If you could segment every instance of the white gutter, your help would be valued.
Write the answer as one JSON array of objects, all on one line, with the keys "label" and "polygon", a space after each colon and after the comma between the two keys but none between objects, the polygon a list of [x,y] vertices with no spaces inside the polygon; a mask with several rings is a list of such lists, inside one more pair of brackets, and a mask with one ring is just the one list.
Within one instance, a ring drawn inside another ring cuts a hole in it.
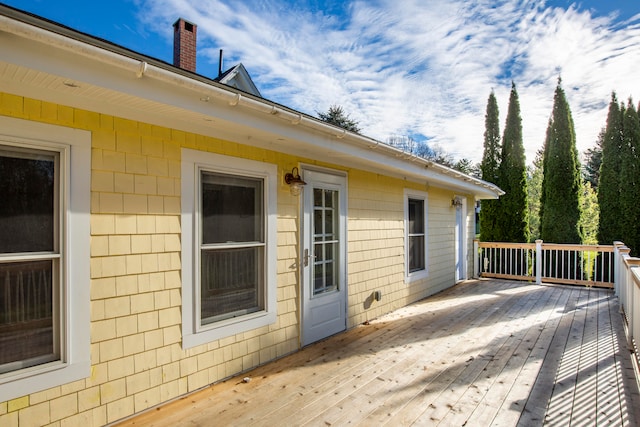
[{"label": "white gutter", "polygon": [[[213,97],[226,102],[231,106],[240,106],[271,115],[277,116],[293,125],[301,125],[341,139],[346,143],[355,144],[371,149],[379,150],[385,155],[396,158],[403,158],[425,168],[425,178],[430,176],[434,179],[448,181],[452,178],[450,185],[458,187],[468,187],[469,192],[478,187],[499,196],[505,193],[496,186],[434,162],[403,151],[368,137],[357,134],[308,116],[261,98],[255,98],[251,95],[234,91],[230,88],[216,86],[215,82],[198,80],[198,75],[190,76],[138,59],[81,41],[75,38],[0,14],[0,30],[9,33],[55,47],[132,72],[139,78],[151,78],[178,87],[199,92],[204,97]],[[71,29],[67,31],[77,36]],[[65,29],[55,26],[59,30]],[[92,40],[91,36],[85,36]]]}]

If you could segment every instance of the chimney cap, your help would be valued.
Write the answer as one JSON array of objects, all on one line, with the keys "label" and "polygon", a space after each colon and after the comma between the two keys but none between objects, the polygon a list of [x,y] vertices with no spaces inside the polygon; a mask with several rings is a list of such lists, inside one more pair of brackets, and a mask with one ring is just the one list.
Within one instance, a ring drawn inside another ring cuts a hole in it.
[{"label": "chimney cap", "polygon": [[173,27],[177,29],[179,27],[180,23],[180,22],[184,22],[186,27],[186,24],[196,27],[196,24],[193,23],[183,18],[179,18],[174,22]]}]

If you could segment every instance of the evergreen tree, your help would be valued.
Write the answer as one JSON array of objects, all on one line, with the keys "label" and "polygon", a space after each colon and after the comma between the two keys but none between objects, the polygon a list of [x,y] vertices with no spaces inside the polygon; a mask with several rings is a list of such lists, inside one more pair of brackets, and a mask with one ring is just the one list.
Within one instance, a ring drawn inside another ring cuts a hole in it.
[{"label": "evergreen tree", "polygon": [[581,206],[581,184],[580,167],[575,140],[575,132],[571,112],[559,79],[554,98],[553,112],[548,124],[543,161],[543,178],[541,200],[541,215],[540,219],[541,237],[544,241],[558,243],[582,243],[582,237],[580,228]]},{"label": "evergreen tree", "polygon": [[620,201],[620,191],[621,187],[620,178],[623,155],[623,115],[615,93],[612,93],[602,147],[602,159],[597,196],[600,210],[600,218],[597,238],[600,244],[611,244],[615,241],[623,240],[623,232],[620,215],[621,210]]},{"label": "evergreen tree", "polygon": [[631,250],[632,255],[637,256],[640,251],[640,227],[638,227],[640,217],[640,124],[636,110],[630,98],[630,100],[624,113],[623,122],[623,149],[622,168],[620,176],[621,184],[620,203],[621,225],[623,233],[623,241]]},{"label": "evergreen tree", "polygon": [[507,116],[502,142],[501,159],[498,176],[498,185],[505,193],[500,199],[498,211],[498,218],[499,222],[496,235],[497,239],[506,242],[529,242],[529,232],[527,198],[527,183],[526,166],[523,142],[519,100],[515,84],[512,84]]},{"label": "evergreen tree", "polygon": [[599,183],[599,177],[602,160],[602,151],[606,130],[604,127],[599,134],[595,146],[586,150],[584,153],[585,162],[584,169],[584,178],[591,187],[592,189],[596,190]]},{"label": "evergreen tree", "polygon": [[[497,101],[493,90],[489,95],[485,117],[484,149],[482,162],[480,166],[481,172],[481,178],[485,181],[497,184],[501,149],[500,142],[499,113]],[[496,241],[499,218],[497,217],[500,200],[482,200],[480,214],[480,240],[485,241]]]},{"label": "evergreen tree", "polygon": [[588,181],[584,180],[582,183],[581,189],[582,193],[581,202],[582,202],[580,223],[581,235],[582,235],[584,244],[593,245],[597,245],[597,235],[599,220],[599,210],[597,202],[597,194]]},{"label": "evergreen tree", "polygon": [[530,241],[532,242],[540,238],[540,216],[539,216],[541,192],[543,173],[543,148],[537,151],[536,156],[531,166],[527,166],[528,176],[527,189],[529,216],[529,225]]},{"label": "evergreen tree", "polygon": [[473,164],[471,160],[466,158],[462,158],[456,162],[452,167],[453,169],[468,175],[476,177],[478,175],[477,170],[479,166],[477,164]]},{"label": "evergreen tree", "polygon": [[331,105],[326,113],[318,112],[318,116],[321,120],[332,124],[352,132],[356,133],[360,133],[359,123],[351,118],[350,115],[345,112],[342,106],[336,105]]}]

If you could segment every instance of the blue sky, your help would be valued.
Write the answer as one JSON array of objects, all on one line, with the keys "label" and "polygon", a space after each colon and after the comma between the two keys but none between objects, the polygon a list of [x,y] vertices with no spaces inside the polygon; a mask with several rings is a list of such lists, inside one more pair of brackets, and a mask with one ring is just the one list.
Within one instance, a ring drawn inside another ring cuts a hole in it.
[{"label": "blue sky", "polygon": [[172,24],[180,16],[198,25],[198,73],[211,77],[217,74],[219,48],[225,50],[225,68],[242,61],[264,97],[312,115],[334,104],[342,105],[359,124],[364,134],[380,140],[407,135],[439,146],[457,158],[481,159],[486,101],[493,89],[500,105],[500,123],[504,126],[511,80],[515,82],[520,98],[525,148],[529,164],[543,144],[557,79],[560,74],[574,118],[579,152],[593,146],[605,121],[611,91],[616,90],[619,100],[640,102],[640,2],[633,0],[546,1],[540,0],[350,0],[250,0],[246,1],[218,0],[196,1],[184,0],[8,0],[4,3],[168,62],[172,60]]}]

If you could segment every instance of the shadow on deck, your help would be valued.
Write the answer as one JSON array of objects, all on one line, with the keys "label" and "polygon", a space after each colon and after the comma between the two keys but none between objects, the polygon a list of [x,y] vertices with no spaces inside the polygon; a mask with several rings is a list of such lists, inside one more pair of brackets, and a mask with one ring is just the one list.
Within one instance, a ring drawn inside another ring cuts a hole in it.
[{"label": "shadow on deck", "polygon": [[640,397],[630,353],[626,346],[617,300],[611,291],[552,285],[534,285],[520,282],[480,280],[467,282],[371,322],[307,347],[296,353],[125,421],[122,426],[231,425],[286,426],[385,425],[531,426],[540,425],[640,425]]}]

